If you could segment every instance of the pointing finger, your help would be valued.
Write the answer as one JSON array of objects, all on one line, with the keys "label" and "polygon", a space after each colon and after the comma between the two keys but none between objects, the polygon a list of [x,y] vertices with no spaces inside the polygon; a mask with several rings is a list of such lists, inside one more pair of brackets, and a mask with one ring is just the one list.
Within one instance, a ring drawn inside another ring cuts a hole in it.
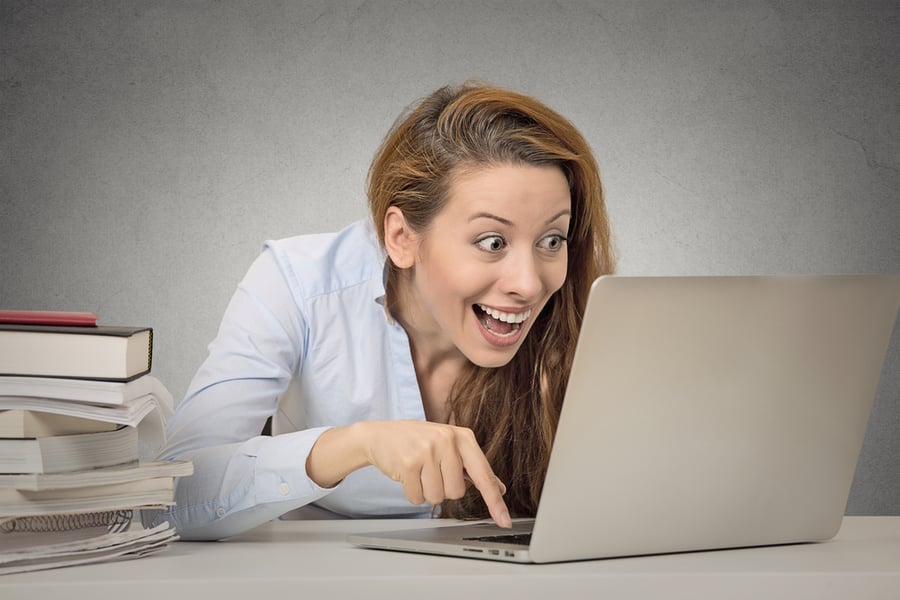
[{"label": "pointing finger", "polygon": [[492,518],[499,527],[510,528],[512,524],[508,509],[502,497],[506,490],[506,486],[497,478],[480,449],[474,442],[474,438],[471,444],[461,444],[460,451],[464,465],[469,477],[482,496]]}]

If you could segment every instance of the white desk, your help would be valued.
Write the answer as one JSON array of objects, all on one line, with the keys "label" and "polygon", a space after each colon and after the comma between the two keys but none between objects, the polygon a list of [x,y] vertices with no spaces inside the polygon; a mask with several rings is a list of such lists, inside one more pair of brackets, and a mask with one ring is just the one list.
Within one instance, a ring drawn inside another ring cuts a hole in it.
[{"label": "white desk", "polygon": [[179,542],[159,554],[131,561],[82,566],[0,577],[1,600],[81,599],[116,598],[122,600],[226,599],[259,600],[310,598],[380,598],[453,599],[494,598],[637,598],[696,599],[700,598],[883,599],[900,600],[900,517],[847,517],[836,539],[824,543],[589,561],[544,565],[522,565],[358,549],[345,542],[347,533],[423,525],[422,520],[312,521],[286,521],[270,523],[229,541],[204,543]]}]

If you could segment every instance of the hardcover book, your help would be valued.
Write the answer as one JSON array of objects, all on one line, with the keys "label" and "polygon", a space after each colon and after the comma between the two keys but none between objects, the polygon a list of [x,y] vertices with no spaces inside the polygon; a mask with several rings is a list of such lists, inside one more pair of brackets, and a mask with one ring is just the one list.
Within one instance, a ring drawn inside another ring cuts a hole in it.
[{"label": "hardcover book", "polygon": [[13,310],[2,309],[0,313],[0,323],[29,324],[67,326],[97,326],[97,314],[91,312],[57,311]]},{"label": "hardcover book", "polygon": [[93,327],[38,325],[0,323],[0,375],[74,378],[116,381],[129,381],[150,372],[152,359],[152,328],[146,327],[99,326]]}]

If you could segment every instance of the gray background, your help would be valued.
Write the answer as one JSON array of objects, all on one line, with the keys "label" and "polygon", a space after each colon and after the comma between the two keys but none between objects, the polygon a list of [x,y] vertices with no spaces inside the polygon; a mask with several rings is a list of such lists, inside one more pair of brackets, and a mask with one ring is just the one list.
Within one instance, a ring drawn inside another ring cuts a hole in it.
[{"label": "gray background", "polygon": [[[363,190],[368,162],[379,141],[404,106],[441,85],[476,77],[533,94],[572,119],[592,143],[603,171],[622,274],[900,273],[900,2],[615,2],[325,2],[0,2],[0,14],[0,308],[95,310],[104,324],[152,325],[155,329],[154,371],[179,399],[203,357],[231,293],[265,239],[337,228],[366,214]],[[900,515],[900,334],[895,330],[847,513]]]}]

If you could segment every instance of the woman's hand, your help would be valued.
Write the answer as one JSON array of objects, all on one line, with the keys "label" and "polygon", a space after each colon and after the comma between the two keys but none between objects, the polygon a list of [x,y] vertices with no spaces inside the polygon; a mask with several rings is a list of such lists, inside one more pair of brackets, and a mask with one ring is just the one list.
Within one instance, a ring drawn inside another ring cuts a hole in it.
[{"label": "woman's hand", "polygon": [[505,485],[496,477],[470,429],[437,423],[417,421],[379,421],[358,423],[345,427],[333,428],[322,434],[310,452],[307,462],[307,473],[320,487],[332,487],[352,471],[372,464],[389,478],[402,484],[408,500],[414,504],[429,503],[438,504],[447,499],[459,499],[465,494],[467,477],[480,492],[494,521],[501,527],[511,527],[511,520],[502,496],[505,492]]}]

